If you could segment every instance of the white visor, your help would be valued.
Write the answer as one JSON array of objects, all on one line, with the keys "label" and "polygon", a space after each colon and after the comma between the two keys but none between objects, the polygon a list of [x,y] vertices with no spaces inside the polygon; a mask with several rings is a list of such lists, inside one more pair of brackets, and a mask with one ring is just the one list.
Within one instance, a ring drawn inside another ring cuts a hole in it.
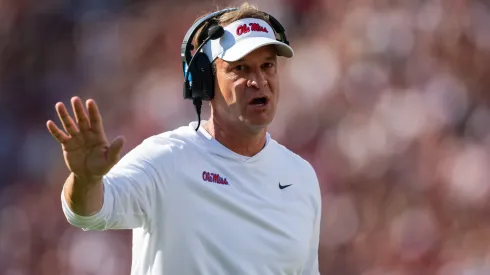
[{"label": "white visor", "polygon": [[289,58],[294,55],[293,49],[288,45],[276,39],[275,33],[270,25],[266,22],[264,20],[252,18],[246,18],[234,22],[224,27],[224,35],[220,38],[215,40],[211,40],[203,47],[202,51],[207,55],[212,63],[216,58],[220,58],[226,61],[231,62],[238,60],[253,51],[263,46],[270,45],[274,45],[278,55]]}]

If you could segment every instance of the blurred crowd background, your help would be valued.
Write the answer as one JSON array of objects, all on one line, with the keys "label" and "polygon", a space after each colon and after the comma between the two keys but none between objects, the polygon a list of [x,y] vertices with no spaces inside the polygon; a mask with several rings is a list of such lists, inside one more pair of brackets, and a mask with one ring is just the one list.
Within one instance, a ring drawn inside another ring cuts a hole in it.
[{"label": "blurred crowd background", "polygon": [[[490,52],[490,2],[473,0],[258,0],[249,2],[280,19],[296,52],[292,60],[281,60],[281,102],[277,117],[270,129],[273,137],[311,162],[317,170],[323,193],[323,212],[320,260],[322,274],[351,275],[483,275],[490,274]],[[177,1],[83,0],[0,0],[0,275],[113,275],[129,274],[131,254],[131,231],[84,232],[69,225],[60,210],[60,192],[68,171],[64,164],[60,148],[45,128],[47,119],[57,120],[54,106],[59,100],[68,104],[71,97],[93,98],[98,102],[109,138],[125,135],[125,153],[149,136],[187,124],[196,118],[191,102],[182,100],[182,75],[179,50],[183,36],[194,20],[204,13],[240,3],[236,1],[181,0]]]}]

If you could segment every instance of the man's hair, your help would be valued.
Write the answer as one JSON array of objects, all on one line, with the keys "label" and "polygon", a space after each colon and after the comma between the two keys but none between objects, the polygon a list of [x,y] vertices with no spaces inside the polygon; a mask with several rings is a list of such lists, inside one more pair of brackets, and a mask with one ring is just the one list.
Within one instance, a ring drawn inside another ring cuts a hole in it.
[{"label": "man's hair", "polygon": [[[225,13],[213,20],[203,25],[196,33],[193,40],[193,45],[196,49],[203,41],[206,38],[207,34],[201,31],[206,28],[211,24],[218,24],[224,27],[230,24],[235,21],[246,18],[252,18],[261,19],[265,21],[270,25],[269,16],[263,12],[259,10],[256,6],[252,5],[245,1],[238,9],[227,13]],[[206,16],[204,14],[203,16],[199,18]]]}]

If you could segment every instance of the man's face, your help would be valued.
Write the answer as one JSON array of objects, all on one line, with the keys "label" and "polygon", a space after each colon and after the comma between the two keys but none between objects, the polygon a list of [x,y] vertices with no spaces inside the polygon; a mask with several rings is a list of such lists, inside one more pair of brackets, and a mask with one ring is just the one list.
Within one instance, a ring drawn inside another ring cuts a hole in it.
[{"label": "man's face", "polygon": [[275,114],[279,95],[278,87],[277,66],[277,54],[274,46],[265,46],[255,50],[237,61],[232,62],[228,62],[218,58],[216,61],[216,72],[215,97],[211,103],[213,110],[213,115],[223,121],[240,124],[246,126],[249,130],[258,131],[263,129],[272,122]]}]

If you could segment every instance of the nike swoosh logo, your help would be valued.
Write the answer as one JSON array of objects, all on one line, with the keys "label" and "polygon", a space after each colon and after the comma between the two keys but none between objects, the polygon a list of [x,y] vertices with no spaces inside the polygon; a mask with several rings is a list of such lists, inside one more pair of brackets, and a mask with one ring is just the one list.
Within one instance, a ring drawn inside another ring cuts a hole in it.
[{"label": "nike swoosh logo", "polygon": [[279,187],[280,189],[284,189],[292,185],[293,184],[285,185],[281,185],[279,182]]}]

